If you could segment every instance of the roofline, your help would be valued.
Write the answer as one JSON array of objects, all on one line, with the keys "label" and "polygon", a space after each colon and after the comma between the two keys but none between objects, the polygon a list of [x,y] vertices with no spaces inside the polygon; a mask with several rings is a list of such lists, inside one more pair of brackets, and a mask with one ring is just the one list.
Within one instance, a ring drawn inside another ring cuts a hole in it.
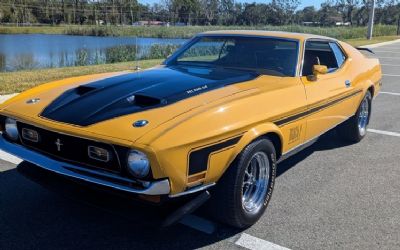
[{"label": "roofline", "polygon": [[290,38],[299,40],[314,39],[321,39],[332,40],[337,41],[337,39],[330,37],[312,34],[306,33],[287,32],[283,31],[277,31],[257,30],[218,30],[214,31],[208,31],[199,33],[196,35],[234,35],[232,34],[239,35],[256,35],[260,36],[271,37]]},{"label": "roofline", "polygon": [[209,36],[234,37],[252,37],[267,38],[285,40],[297,42],[301,41],[301,39],[299,38],[293,37],[289,37],[273,35],[267,35],[249,34],[243,34],[237,33],[239,34],[229,33],[213,33],[204,32],[194,35],[197,36]]}]

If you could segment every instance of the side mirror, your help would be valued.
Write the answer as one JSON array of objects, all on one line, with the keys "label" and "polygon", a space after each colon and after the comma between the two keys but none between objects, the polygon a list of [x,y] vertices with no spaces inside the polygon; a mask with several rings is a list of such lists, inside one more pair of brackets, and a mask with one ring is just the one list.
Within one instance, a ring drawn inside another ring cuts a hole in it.
[{"label": "side mirror", "polygon": [[312,69],[314,77],[315,76],[317,76],[322,74],[326,74],[328,73],[328,69],[327,66],[323,65],[313,65],[313,69]]},{"label": "side mirror", "polygon": [[319,75],[327,74],[328,73],[328,69],[326,65],[313,65],[313,66],[312,70],[313,74],[309,76],[307,76],[307,79],[310,81],[316,81]]}]

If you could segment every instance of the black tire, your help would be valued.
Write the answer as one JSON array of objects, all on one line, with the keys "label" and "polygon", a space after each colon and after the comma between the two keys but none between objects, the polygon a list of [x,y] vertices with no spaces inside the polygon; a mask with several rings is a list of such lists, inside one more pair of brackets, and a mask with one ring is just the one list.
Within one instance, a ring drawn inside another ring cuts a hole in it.
[{"label": "black tire", "polygon": [[[372,96],[369,90],[366,94],[360,104],[355,115],[350,118],[345,122],[339,126],[337,130],[342,139],[348,142],[352,143],[356,143],[361,141],[366,135],[367,130],[367,126],[368,126],[371,114],[372,100]],[[368,113],[367,122],[364,130],[362,130],[359,126],[359,119],[362,112],[362,105],[365,100],[368,104]]]},{"label": "black tire", "polygon": [[[276,152],[273,144],[268,138],[263,138],[255,141],[248,145],[238,156],[218,182],[217,186],[212,190],[211,199],[208,205],[208,211],[218,220],[237,228],[245,228],[255,224],[263,214],[270,200],[274,186],[276,174]],[[268,182],[265,194],[259,197],[263,197],[259,207],[258,212],[252,214],[246,211],[242,202],[243,184],[245,176],[245,173],[248,169],[250,162],[256,154],[259,155],[267,156],[269,165],[269,171],[264,171],[269,173],[268,177]]]}]

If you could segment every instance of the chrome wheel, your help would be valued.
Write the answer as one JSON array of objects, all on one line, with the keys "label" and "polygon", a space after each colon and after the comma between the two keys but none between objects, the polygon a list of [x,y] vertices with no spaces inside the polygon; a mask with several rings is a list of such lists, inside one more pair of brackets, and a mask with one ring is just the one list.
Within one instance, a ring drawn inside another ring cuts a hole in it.
[{"label": "chrome wheel", "polygon": [[242,186],[242,205],[246,212],[252,214],[256,214],[259,212],[263,205],[268,188],[269,181],[270,165],[268,157],[265,152],[258,152],[253,155],[245,171]]},{"label": "chrome wheel", "polygon": [[360,106],[360,108],[358,120],[358,124],[359,132],[361,136],[364,136],[366,133],[369,117],[369,103],[368,98],[364,98]]}]

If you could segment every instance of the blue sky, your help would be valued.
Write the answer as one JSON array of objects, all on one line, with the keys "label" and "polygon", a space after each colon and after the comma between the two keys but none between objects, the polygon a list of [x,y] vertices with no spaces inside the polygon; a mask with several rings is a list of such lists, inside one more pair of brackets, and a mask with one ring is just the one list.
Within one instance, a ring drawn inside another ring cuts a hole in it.
[{"label": "blue sky", "polygon": [[[302,8],[306,6],[316,6],[314,7],[319,8],[321,3],[325,1],[326,0],[302,0],[301,3],[300,8]],[[238,2],[247,3],[245,2],[250,3],[254,2],[263,3],[269,2],[271,1],[259,0],[235,0]],[[153,0],[137,0],[141,3],[146,4],[151,4],[156,3],[161,1]]]}]

